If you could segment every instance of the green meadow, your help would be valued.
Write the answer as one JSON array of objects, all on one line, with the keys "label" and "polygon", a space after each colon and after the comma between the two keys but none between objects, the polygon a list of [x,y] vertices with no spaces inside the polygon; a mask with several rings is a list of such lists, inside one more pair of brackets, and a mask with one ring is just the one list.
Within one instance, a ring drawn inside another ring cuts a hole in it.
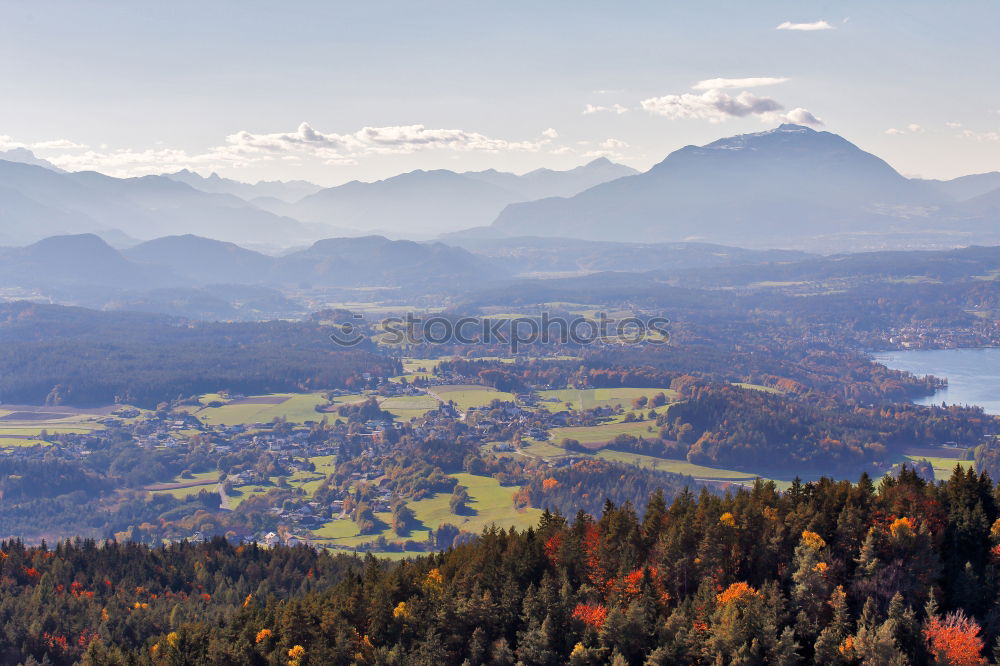
[{"label": "green meadow", "polygon": [[13,448],[39,446],[51,446],[49,442],[37,439],[32,439],[17,437],[2,437],[0,440],[0,449],[7,448]]},{"label": "green meadow", "polygon": [[399,420],[406,421],[424,416],[429,411],[437,409],[440,404],[437,399],[429,395],[420,395],[416,396],[403,396],[387,398],[380,403],[382,409],[391,413]]},{"label": "green meadow", "polygon": [[472,407],[479,407],[488,405],[495,400],[514,402],[515,396],[511,393],[498,391],[489,387],[478,385],[444,385],[431,387],[430,391],[444,402],[453,401],[459,411],[465,411]]},{"label": "green meadow", "polygon": [[[676,399],[676,392],[668,388],[599,388],[595,389],[568,389],[543,391],[537,392],[542,399],[541,405],[553,412],[564,410],[568,402],[576,410],[584,410],[599,407],[615,407],[619,405],[626,409],[630,409],[633,401],[637,398],[644,396],[650,399],[658,393],[663,392],[669,401]],[[550,401],[546,399],[554,399],[558,401]]]},{"label": "green meadow", "polygon": [[960,460],[956,458],[944,457],[933,457],[917,455],[904,455],[904,462],[908,461],[917,462],[923,460],[927,460],[932,465],[936,481],[946,480],[951,477],[956,465],[966,468],[974,468],[975,463],[971,460]]},{"label": "green meadow", "polygon": [[[335,419],[335,413],[324,414],[316,411],[315,407],[326,404],[322,391],[302,394],[285,393],[262,396],[251,396],[246,399],[228,402],[220,407],[188,407],[187,411],[207,425],[251,425],[255,423],[267,423],[281,417],[291,423],[303,423],[307,421],[320,421],[324,415]],[[348,404],[364,400],[362,393],[336,397],[334,404]],[[201,402],[206,405],[212,402],[222,401],[216,394],[202,396]]]},{"label": "green meadow", "polygon": [[176,498],[181,499],[189,495],[197,494],[202,490],[215,491],[221,473],[215,470],[192,474],[190,478],[176,477],[170,481],[148,486],[144,489],[155,495],[170,495]]},{"label": "green meadow", "polygon": [[572,427],[554,428],[549,431],[552,443],[560,443],[564,438],[574,439],[589,448],[596,448],[611,441],[619,435],[624,434],[632,435],[636,437],[649,437],[655,435],[657,431],[655,421],[647,420],[631,423],[619,422],[587,427]]}]

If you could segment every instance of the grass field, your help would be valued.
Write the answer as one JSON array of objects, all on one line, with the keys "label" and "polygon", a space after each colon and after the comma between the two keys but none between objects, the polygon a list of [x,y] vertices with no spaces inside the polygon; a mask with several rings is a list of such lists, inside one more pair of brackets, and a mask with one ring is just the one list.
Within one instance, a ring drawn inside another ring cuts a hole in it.
[{"label": "grass field", "polygon": [[508,401],[513,402],[516,398],[510,393],[497,391],[489,387],[476,385],[443,385],[433,387],[429,389],[443,401],[454,401],[459,411],[465,411],[472,407],[477,407],[489,405],[494,400]]},{"label": "grass field", "polygon": [[447,359],[425,359],[405,358],[401,360],[404,372],[411,373],[421,371],[432,372],[440,362]]},{"label": "grass field", "polygon": [[774,388],[761,385],[752,384],[748,383],[736,382],[732,385],[747,389],[757,390],[769,393],[776,394],[780,394],[783,393],[779,390]]},{"label": "grass field", "polygon": [[[387,528],[382,533],[388,541],[401,543],[407,540],[425,541],[432,530],[445,523],[452,524],[467,532],[477,533],[490,524],[506,528],[511,526],[521,529],[536,525],[541,513],[538,509],[514,510],[512,499],[517,487],[502,487],[494,478],[461,473],[452,476],[469,489],[471,514],[459,516],[451,513],[449,506],[450,494],[440,493],[432,497],[408,503],[416,515],[414,527],[408,535],[400,537]],[[346,520],[333,520],[312,533],[323,544],[351,547],[374,540],[380,535],[359,535],[354,521]],[[391,518],[389,513],[375,514],[383,523],[388,524]]]},{"label": "grass field", "polygon": [[565,438],[575,439],[589,448],[597,448],[601,445],[611,441],[620,434],[627,434],[639,437],[649,437],[658,432],[654,421],[648,420],[639,422],[627,423],[613,423],[587,427],[574,427],[554,428],[550,430],[551,442],[558,443]]},{"label": "grass field", "polygon": [[[542,458],[552,458],[570,455],[574,455],[573,452],[568,452],[564,449],[548,441],[537,442],[533,441],[529,444],[522,446],[521,452],[527,455]],[[519,455],[517,453],[504,455]]]},{"label": "grass field", "polygon": [[[208,425],[250,425],[257,422],[267,423],[276,418],[283,418],[292,423],[302,423],[308,421],[319,421],[325,415],[315,411],[315,406],[327,404],[321,392],[302,394],[285,393],[266,396],[254,396],[244,400],[231,402],[220,407],[187,408],[189,412]],[[346,404],[363,400],[365,396],[358,393],[335,398],[335,404]],[[214,395],[202,396],[201,401],[206,404],[218,400],[218,396]],[[273,402],[254,402],[254,400],[269,400]]]},{"label": "grass field", "polygon": [[690,463],[685,460],[667,459],[626,452],[614,451],[605,449],[598,452],[596,457],[606,460],[635,465],[641,467],[690,476],[699,479],[738,482],[751,482],[758,476],[744,471],[715,468]]},{"label": "grass field", "polygon": [[437,409],[440,403],[434,397],[427,395],[421,395],[419,396],[407,396],[391,397],[384,400],[381,404],[382,409],[388,411],[401,420],[408,421],[413,418],[417,418],[421,417],[429,411]]},{"label": "grass field", "polygon": [[52,434],[84,434],[104,429],[103,425],[97,423],[97,419],[103,418],[102,414],[81,412],[77,413],[60,412],[58,407],[53,407],[48,414],[22,412],[6,410],[0,413],[0,435],[15,435],[27,438],[37,436],[43,431]]},{"label": "grass field", "polygon": [[207,472],[197,473],[186,479],[179,476],[168,482],[148,486],[144,489],[155,495],[166,494],[181,499],[188,495],[196,495],[202,490],[214,491],[217,485],[220,474],[217,470]]},{"label": "grass field", "polygon": [[0,439],[0,449],[9,448],[30,447],[39,445],[44,446],[50,446],[50,443],[42,440],[17,437],[4,437]]},{"label": "grass field", "polygon": [[[620,405],[626,409],[630,409],[634,399],[644,396],[651,398],[658,393],[663,392],[670,401],[676,398],[676,393],[668,388],[602,388],[598,389],[571,389],[540,391],[539,395],[542,399],[541,405],[554,412],[565,409],[565,404],[570,403],[575,410],[591,409],[597,407],[613,407]],[[550,402],[546,400],[554,397],[557,401]]]},{"label": "grass field", "polygon": [[937,481],[946,480],[950,478],[956,465],[960,465],[964,468],[974,467],[974,461],[966,461],[955,458],[947,457],[936,457],[916,455],[904,455],[905,461],[913,461],[928,460],[931,464]]},{"label": "grass field", "polygon": [[4,423],[4,427],[0,428],[0,435],[14,435],[30,437],[36,436],[43,430],[50,434],[85,434],[104,429],[100,424],[95,424],[91,427],[52,427],[40,426],[36,424],[12,427]]}]

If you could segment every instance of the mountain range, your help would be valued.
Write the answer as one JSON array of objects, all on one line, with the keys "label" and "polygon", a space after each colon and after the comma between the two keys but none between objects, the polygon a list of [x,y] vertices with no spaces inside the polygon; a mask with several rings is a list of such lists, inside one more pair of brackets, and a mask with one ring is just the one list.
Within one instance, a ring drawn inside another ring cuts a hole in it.
[{"label": "mountain range", "polygon": [[262,210],[235,196],[202,192],[182,183],[160,176],[118,179],[92,171],[61,173],[43,166],[0,160],[0,245],[23,245],[52,235],[103,232],[144,240],[172,234],[197,233],[219,239],[236,239],[249,244],[276,245],[307,241],[332,234],[330,228],[320,232],[299,221]]},{"label": "mountain range", "polygon": [[323,239],[306,248],[280,256],[267,255],[226,242],[191,235],[162,237],[122,250],[115,249],[95,234],[50,237],[26,247],[0,248],[0,286],[30,289],[76,290],[80,294],[99,287],[119,292],[154,289],[224,285],[264,286],[294,291],[316,289],[369,287],[428,288],[471,283],[507,276],[507,271],[463,249],[436,242],[393,241],[379,236]]},{"label": "mountain range", "polygon": [[313,223],[338,225],[398,237],[425,238],[492,222],[507,204],[555,196],[571,196],[598,184],[637,173],[634,169],[600,158],[566,172],[541,169],[521,175],[493,170],[459,173],[446,170],[414,171],[376,182],[353,181],[339,186],[321,190],[292,204],[276,201],[256,200],[259,206],[274,213]]},{"label": "mountain range", "polygon": [[[300,248],[331,237],[380,235],[396,239],[443,239],[450,245],[530,236],[649,244],[688,242],[759,248],[786,248],[824,253],[878,249],[941,248],[1000,242],[1000,172],[970,175],[948,181],[907,179],[881,159],[833,133],[788,123],[767,131],[724,138],[702,146],[685,146],[643,173],[602,158],[568,171],[538,170],[521,175],[492,170],[460,173],[446,170],[415,171],[374,182],[354,181],[329,189],[304,181],[242,183],[213,174],[207,178],[189,171],[119,180],[96,172],[68,173],[20,148],[0,154],[0,188],[0,245],[25,245],[50,236],[95,232],[119,248],[166,236],[191,234],[265,250]],[[578,261],[577,271],[601,263]],[[545,255],[536,246],[530,250],[536,260]]]},{"label": "mountain range", "polygon": [[259,181],[253,184],[238,181],[222,177],[213,172],[207,178],[193,171],[185,170],[163,175],[172,180],[184,183],[198,190],[208,193],[232,195],[251,202],[260,199],[272,199],[290,203],[323,189],[321,186],[303,180],[281,181]]},{"label": "mountain range", "polygon": [[[598,185],[575,196],[509,205],[491,226],[476,231],[481,236],[568,236],[593,240],[678,241],[684,240],[734,244],[752,247],[795,247],[814,239],[825,245],[842,238],[935,231],[958,233],[980,230],[978,217],[1000,211],[968,208],[948,190],[962,190],[962,184],[936,183],[907,179],[882,160],[835,134],[787,123],[773,130],[721,139],[704,146],[689,146],[679,149],[645,173]],[[980,187],[989,187],[990,177],[976,178]]]},{"label": "mountain range", "polygon": [[399,241],[377,236],[322,239],[308,247],[275,257],[227,242],[190,235],[163,237],[118,250],[93,233],[52,237],[25,247],[0,248],[0,282],[6,298],[29,298],[101,309],[139,310],[206,319],[251,319],[288,316],[309,310],[300,298],[316,303],[362,298],[379,300],[409,299],[429,294],[458,294],[509,281],[523,274],[545,275],[592,273],[600,271],[671,271],[796,262],[810,257],[802,252],[774,250],[759,251],[714,245],[681,243],[651,245],[538,238],[505,239],[498,242],[466,241],[467,248],[436,242]]}]

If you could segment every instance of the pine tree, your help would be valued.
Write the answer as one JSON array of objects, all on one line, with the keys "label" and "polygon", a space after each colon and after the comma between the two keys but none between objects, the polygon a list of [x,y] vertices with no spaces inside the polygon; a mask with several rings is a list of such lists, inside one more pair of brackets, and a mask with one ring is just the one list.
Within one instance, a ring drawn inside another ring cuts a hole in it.
[{"label": "pine tree", "polygon": [[831,595],[829,603],[833,613],[831,621],[819,634],[814,646],[814,663],[835,665],[851,663],[854,654],[848,641],[851,631],[850,613],[847,604],[846,594],[841,586],[837,586]]}]

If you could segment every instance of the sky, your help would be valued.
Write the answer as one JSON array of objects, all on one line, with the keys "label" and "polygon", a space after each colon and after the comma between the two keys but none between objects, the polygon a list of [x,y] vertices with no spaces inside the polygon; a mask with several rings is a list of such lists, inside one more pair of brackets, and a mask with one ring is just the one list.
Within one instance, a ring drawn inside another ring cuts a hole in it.
[{"label": "sky", "polygon": [[313,2],[245,0],[139,2],[0,0],[0,150],[23,147],[67,170],[91,169],[121,177],[190,169],[245,181],[306,179],[327,186],[353,180],[375,180],[415,169],[528,171],[540,167],[567,169],[602,156],[645,170],[679,147],[795,122],[838,133],[910,176],[945,178],[1000,169],[1000,41],[995,36],[1000,10],[997,0],[968,1],[700,2],[488,1]]}]

